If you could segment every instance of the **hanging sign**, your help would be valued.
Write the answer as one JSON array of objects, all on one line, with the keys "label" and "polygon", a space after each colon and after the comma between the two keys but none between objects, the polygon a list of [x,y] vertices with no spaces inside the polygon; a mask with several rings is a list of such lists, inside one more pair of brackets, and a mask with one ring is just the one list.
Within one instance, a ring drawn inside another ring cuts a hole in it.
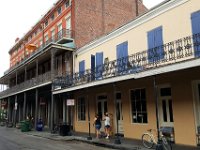
[{"label": "hanging sign", "polygon": [[73,99],[67,99],[67,106],[74,106],[75,104],[75,100]]}]

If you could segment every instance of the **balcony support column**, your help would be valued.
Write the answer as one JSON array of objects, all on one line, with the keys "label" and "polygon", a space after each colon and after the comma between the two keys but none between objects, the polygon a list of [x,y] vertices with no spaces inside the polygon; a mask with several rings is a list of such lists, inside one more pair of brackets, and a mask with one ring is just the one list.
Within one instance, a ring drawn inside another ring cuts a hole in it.
[{"label": "balcony support column", "polygon": [[50,126],[51,131],[55,130],[54,129],[54,96],[52,92],[51,97],[51,113]]},{"label": "balcony support column", "polygon": [[27,67],[25,65],[25,70],[24,81],[28,80],[27,79]]},{"label": "balcony support column", "polygon": [[10,101],[11,103],[11,99],[12,98],[8,97],[8,111],[7,109],[8,113],[7,114],[8,122],[11,122],[11,106]]},{"label": "balcony support column", "polygon": [[17,95],[15,95],[15,99],[14,110],[14,125],[16,128],[17,118],[17,111],[18,107],[17,109],[18,105],[18,102],[17,104],[18,99]]},{"label": "balcony support column", "polygon": [[38,76],[38,58],[36,61],[36,79]]},{"label": "balcony support column", "polygon": [[26,92],[24,92],[24,96],[23,109],[23,120],[27,119],[26,118]]},{"label": "balcony support column", "polygon": [[55,60],[56,54],[55,56],[56,52],[56,49],[52,49],[51,52],[51,78],[53,81],[55,74]]},{"label": "balcony support column", "polygon": [[[51,80],[53,81],[55,74],[55,59],[56,49],[52,49],[51,52]],[[51,131],[53,131],[54,125],[54,96],[52,92],[51,94],[51,112],[50,117],[51,115],[50,120],[50,127]],[[54,87],[53,89],[53,83],[51,86],[51,90],[53,91]]]},{"label": "balcony support column", "polygon": [[36,87],[35,96],[35,129],[37,124],[38,118],[38,89]]},{"label": "balcony support column", "polygon": [[18,76],[17,78],[18,73],[16,71],[16,86],[17,84]]}]

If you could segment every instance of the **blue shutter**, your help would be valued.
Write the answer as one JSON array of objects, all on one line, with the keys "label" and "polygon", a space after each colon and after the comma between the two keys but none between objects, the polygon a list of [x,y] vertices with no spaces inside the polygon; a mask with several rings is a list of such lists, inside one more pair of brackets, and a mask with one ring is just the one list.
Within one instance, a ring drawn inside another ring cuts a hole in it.
[{"label": "blue shutter", "polygon": [[93,81],[95,77],[95,73],[94,75],[95,71],[95,55],[91,55],[91,78]]},{"label": "blue shutter", "polygon": [[158,27],[158,28],[152,30],[147,33],[148,43],[148,58],[149,62],[159,61],[159,60],[164,58],[164,49],[162,48],[163,42],[162,27]]},{"label": "blue shutter", "polygon": [[85,60],[84,60],[80,62],[79,63],[79,75],[80,77],[84,75],[85,69]]},{"label": "blue shutter", "polygon": [[122,43],[118,45],[117,46],[117,61],[118,73],[125,71],[127,64],[128,59],[127,61],[128,53],[128,43],[127,41]]},{"label": "blue shutter", "polygon": [[96,53],[96,77],[98,78],[102,77],[103,65],[103,52],[99,52],[101,53]]},{"label": "blue shutter", "polygon": [[[191,14],[192,28],[192,33],[193,35],[196,34],[200,33],[200,11],[196,12]],[[194,51],[195,57],[199,57],[200,55],[200,48],[199,44],[195,44],[200,42],[198,36],[194,36],[193,40],[194,44],[193,42],[194,46]]]},{"label": "blue shutter", "polygon": [[155,47],[157,47],[157,52],[158,54],[157,59],[159,60],[164,58],[164,50],[162,46],[163,44],[163,40],[162,27],[158,27],[155,31]]},{"label": "blue shutter", "polygon": [[128,57],[128,42],[127,41],[123,43],[123,49],[122,56],[124,57]]}]

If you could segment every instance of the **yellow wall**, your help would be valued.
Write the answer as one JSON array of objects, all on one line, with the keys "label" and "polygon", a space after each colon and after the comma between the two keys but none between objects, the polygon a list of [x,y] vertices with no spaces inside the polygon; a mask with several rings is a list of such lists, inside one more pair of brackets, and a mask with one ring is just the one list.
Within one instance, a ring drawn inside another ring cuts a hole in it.
[{"label": "yellow wall", "polygon": [[[103,42],[103,44],[99,45],[95,44],[94,48],[89,48],[88,47],[87,52],[83,52],[77,53],[77,58],[75,58],[75,71],[79,71],[79,62],[82,60],[86,60],[85,68],[88,69],[91,67],[90,61],[91,59],[91,54],[95,54],[97,52],[104,52],[104,58],[108,57],[110,61],[111,60],[115,60],[116,58],[116,45],[117,45],[125,41],[128,41],[128,51],[129,55],[145,50],[147,50],[147,32],[157,27],[162,26],[163,28],[163,43],[167,43],[192,34],[191,29],[191,13],[200,10],[199,0],[188,0],[187,2],[174,8],[164,12],[157,16],[141,24],[136,26],[130,30],[116,37],[114,37],[110,40]],[[155,12],[149,12],[149,14],[153,13]]]},{"label": "yellow wall", "polygon": [[[86,60],[85,68],[89,70],[91,63],[90,65],[91,54],[104,51],[104,58],[108,57],[110,61],[116,59],[116,45],[128,40],[128,51],[130,55],[147,49],[147,32],[157,27],[162,26],[163,28],[163,42],[167,43],[192,34],[191,27],[191,13],[200,10],[199,0],[186,0],[184,3],[153,18],[118,36],[114,37],[100,45],[97,45],[92,48],[88,48],[87,51],[78,53],[75,59],[75,71],[79,71],[79,61]],[[127,138],[141,139],[141,136],[146,130],[151,128],[156,129],[155,102],[153,84],[153,77],[150,77],[141,79],[124,81],[116,84],[116,91],[121,91],[122,93],[124,134]],[[192,88],[192,82],[199,79],[198,74],[200,73],[199,69],[193,69],[186,71],[182,71],[171,73],[167,73],[162,75],[158,75],[157,80],[157,84],[160,86],[168,84],[171,88],[172,94],[173,110],[174,118],[175,140],[176,144],[196,145],[196,135],[195,137],[196,130],[194,110],[194,100]],[[137,88],[146,88],[148,119],[148,124],[138,124],[132,123],[130,96],[130,90]],[[93,88],[88,88],[89,93],[91,121],[93,120],[96,110],[96,96],[101,93],[106,93],[108,97],[108,109],[113,115],[113,133],[116,130],[114,101],[113,92],[113,87],[111,84]],[[88,124],[87,120],[84,122],[80,122],[76,120],[75,126],[77,131],[84,132],[88,132]],[[84,92],[77,91],[74,95],[79,95]],[[92,128],[92,132],[94,133],[94,128]]]},{"label": "yellow wall", "polygon": [[[136,80],[130,80],[116,83],[116,87],[115,91],[120,91],[122,94],[122,103],[124,131],[124,135],[126,138],[141,139],[142,134],[149,129],[156,129],[156,118],[155,103],[153,83],[153,77],[149,77]],[[173,113],[174,121],[175,139],[175,143],[178,144],[189,145],[196,146],[196,127],[195,122],[193,94],[192,86],[192,82],[199,79],[198,74],[200,74],[200,68],[195,68],[197,69],[193,69],[159,75],[156,78],[158,87],[164,85],[170,85],[172,93]],[[108,95],[108,109],[109,113],[111,113],[113,117],[112,132],[116,134],[116,127],[114,97],[113,84],[98,86],[92,88],[88,88],[88,90],[81,90],[74,93],[74,95],[88,95],[89,100],[90,104],[91,126],[91,132],[95,133],[94,127],[92,125],[93,119],[97,110],[96,100],[96,96],[102,93]],[[146,124],[132,123],[131,107],[130,94],[130,89],[145,88],[146,90],[147,105],[148,119],[148,123]],[[76,116],[75,127],[76,132],[88,132],[88,123],[87,118],[85,122],[78,121]],[[85,93],[88,92],[88,94]]]}]

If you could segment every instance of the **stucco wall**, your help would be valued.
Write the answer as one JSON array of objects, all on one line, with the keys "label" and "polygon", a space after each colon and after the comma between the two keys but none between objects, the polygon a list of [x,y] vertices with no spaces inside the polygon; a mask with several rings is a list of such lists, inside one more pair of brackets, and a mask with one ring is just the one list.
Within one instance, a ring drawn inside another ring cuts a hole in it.
[{"label": "stucco wall", "polygon": [[128,51],[129,55],[148,49],[147,42],[147,32],[157,27],[162,26],[163,30],[163,43],[167,43],[192,34],[191,27],[191,13],[192,13],[200,9],[198,0],[182,0],[180,1],[176,1],[176,3],[173,1],[157,8],[140,17],[131,23],[125,26],[132,26],[128,28],[122,28],[103,38],[95,41],[89,46],[81,49],[77,51],[75,61],[75,71],[79,71],[79,62],[82,60],[86,60],[85,64],[85,68],[88,69],[91,67],[90,60],[91,54],[95,54],[97,52],[104,52],[104,58],[108,57],[110,61],[116,59],[116,46],[124,41],[128,41]]}]

